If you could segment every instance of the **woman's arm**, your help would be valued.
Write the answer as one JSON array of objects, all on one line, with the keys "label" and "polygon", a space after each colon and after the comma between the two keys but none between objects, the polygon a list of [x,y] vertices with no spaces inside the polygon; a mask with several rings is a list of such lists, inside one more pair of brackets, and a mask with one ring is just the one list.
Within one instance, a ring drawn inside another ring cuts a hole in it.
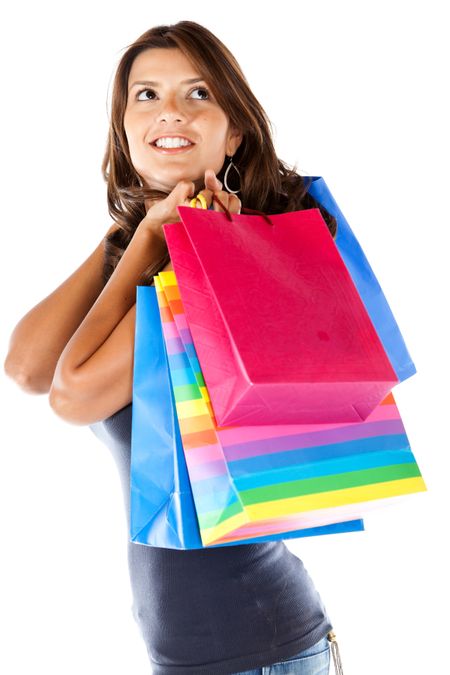
[{"label": "woman's arm", "polygon": [[[165,253],[164,241],[150,230],[138,227],[109,280],[91,309],[66,346],[57,364],[49,396],[50,405],[57,415],[72,424],[85,425],[104,419],[131,402],[132,394],[135,319],[136,286],[140,283],[143,273],[152,262],[163,258]],[[166,269],[171,268],[170,262]]]},{"label": "woman's arm", "polygon": [[[183,180],[178,183],[167,197],[151,205],[146,215],[137,228],[108,282],[84,320],[66,346],[57,364],[49,398],[52,409],[62,418],[75,424],[87,425],[104,419],[131,402],[132,398],[136,288],[148,266],[164,259],[168,252],[162,224],[180,221],[178,206],[189,205],[195,190],[195,182]],[[240,200],[235,196],[221,191],[221,184],[212,170],[206,170],[204,195],[209,206],[215,190],[232,213],[240,209]],[[165,269],[172,269],[170,261]]]},{"label": "woman's arm", "polygon": [[[103,286],[102,276],[103,272],[104,237],[97,247],[78,269],[48,296],[27,312],[18,323],[11,334],[8,351],[4,364],[4,371],[10,377],[27,393],[43,394],[49,391],[57,362],[65,346],[92,306],[100,293]],[[107,232],[106,236],[119,227],[114,223]]]}]

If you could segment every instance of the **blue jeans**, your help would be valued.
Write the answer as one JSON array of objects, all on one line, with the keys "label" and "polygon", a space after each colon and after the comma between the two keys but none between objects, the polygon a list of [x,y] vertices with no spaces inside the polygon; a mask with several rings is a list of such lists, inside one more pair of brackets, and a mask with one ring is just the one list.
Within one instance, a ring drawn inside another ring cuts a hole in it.
[{"label": "blue jeans", "polygon": [[326,636],[311,647],[284,661],[275,663],[271,665],[251,670],[235,673],[232,675],[328,675],[330,664],[330,644]]}]

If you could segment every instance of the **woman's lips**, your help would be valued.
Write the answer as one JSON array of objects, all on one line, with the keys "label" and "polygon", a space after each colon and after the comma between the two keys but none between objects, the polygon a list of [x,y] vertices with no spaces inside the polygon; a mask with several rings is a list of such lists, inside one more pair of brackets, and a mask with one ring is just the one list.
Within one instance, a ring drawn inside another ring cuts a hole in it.
[{"label": "woman's lips", "polygon": [[190,150],[195,147],[194,143],[186,146],[182,146],[174,148],[169,148],[159,147],[155,145],[151,144],[150,145],[153,149],[162,154],[177,154],[186,152]]}]

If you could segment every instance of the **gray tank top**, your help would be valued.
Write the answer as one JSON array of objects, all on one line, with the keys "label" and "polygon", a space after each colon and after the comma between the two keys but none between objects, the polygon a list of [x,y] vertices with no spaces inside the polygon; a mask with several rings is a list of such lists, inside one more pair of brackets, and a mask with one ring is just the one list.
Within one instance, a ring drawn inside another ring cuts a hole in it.
[{"label": "gray tank top", "polygon": [[133,613],[141,629],[155,675],[223,675],[262,667],[287,659],[312,646],[326,635],[332,626],[319,594],[301,560],[288,549],[283,541],[277,541],[191,550],[164,549],[131,542],[129,536],[130,472],[132,403],[106,419],[90,426],[95,435],[111,450],[120,474],[127,517],[128,560],[133,599]]}]

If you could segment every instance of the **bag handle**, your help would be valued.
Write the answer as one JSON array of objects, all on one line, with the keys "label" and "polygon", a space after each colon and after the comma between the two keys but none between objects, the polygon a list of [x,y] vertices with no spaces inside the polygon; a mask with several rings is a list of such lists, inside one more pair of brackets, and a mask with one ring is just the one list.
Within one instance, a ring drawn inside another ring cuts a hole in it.
[{"label": "bag handle", "polygon": [[[274,226],[274,223],[270,219],[265,213],[261,211],[243,207],[240,212],[245,212],[250,214],[252,213],[257,215],[261,215],[266,221],[269,225]],[[217,195],[213,194],[213,201],[216,201],[221,207],[224,211],[229,221],[232,222],[232,216],[229,210],[228,210],[217,196]]]}]

